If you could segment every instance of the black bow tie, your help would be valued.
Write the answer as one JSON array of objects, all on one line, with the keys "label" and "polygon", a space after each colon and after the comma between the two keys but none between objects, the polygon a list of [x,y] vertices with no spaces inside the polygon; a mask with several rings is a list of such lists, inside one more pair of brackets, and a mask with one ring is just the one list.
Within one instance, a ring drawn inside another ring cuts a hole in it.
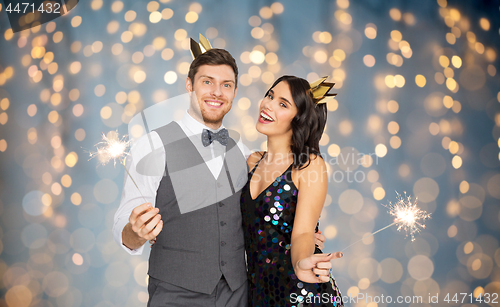
[{"label": "black bow tie", "polygon": [[224,128],[216,132],[212,132],[206,129],[203,129],[202,136],[202,143],[205,147],[209,146],[212,142],[216,140],[221,144],[225,146],[227,145],[228,139],[229,138],[228,131],[228,130]]}]

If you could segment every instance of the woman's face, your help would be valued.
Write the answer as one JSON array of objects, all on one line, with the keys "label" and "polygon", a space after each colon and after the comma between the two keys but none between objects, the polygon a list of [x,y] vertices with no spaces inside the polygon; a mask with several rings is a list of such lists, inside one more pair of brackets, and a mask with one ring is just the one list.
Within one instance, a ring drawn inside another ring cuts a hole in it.
[{"label": "woman's face", "polygon": [[291,139],[292,133],[291,122],[297,113],[297,109],[292,97],[291,91],[287,82],[281,80],[275,87],[270,90],[265,98],[261,101],[259,116],[256,126],[257,131],[268,136],[284,135],[289,134]]}]

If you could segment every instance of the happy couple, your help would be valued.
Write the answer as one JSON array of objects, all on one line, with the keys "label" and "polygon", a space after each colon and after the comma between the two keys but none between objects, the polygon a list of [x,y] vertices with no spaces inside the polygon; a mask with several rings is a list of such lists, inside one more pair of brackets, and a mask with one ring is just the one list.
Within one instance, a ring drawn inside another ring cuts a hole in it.
[{"label": "happy couple", "polygon": [[[267,136],[267,151],[249,154],[241,139],[222,126],[223,117],[230,111],[237,89],[238,68],[234,59],[226,50],[213,48],[200,36],[201,47],[192,40],[192,51],[195,58],[190,67],[186,81],[186,89],[190,97],[189,107],[183,118],[151,131],[134,145],[136,152],[144,148],[143,159],[129,162],[129,171],[136,182],[137,188],[131,180],[125,180],[120,206],[115,215],[113,230],[115,241],[131,254],[141,254],[147,241],[152,240],[149,262],[148,306],[336,306],[342,305],[341,295],[331,274],[331,259],[342,257],[342,253],[322,254],[318,246],[323,247],[324,236],[315,232],[327,192],[328,184],[325,163],[320,155],[319,142],[326,123],[326,104],[332,84],[320,80],[313,84],[295,76],[283,76],[277,79],[265,94],[255,118],[257,131]],[[328,294],[332,299],[328,303],[306,304],[310,299]],[[160,149],[148,154],[150,147]],[[157,169],[155,174],[148,173],[151,168]]]}]

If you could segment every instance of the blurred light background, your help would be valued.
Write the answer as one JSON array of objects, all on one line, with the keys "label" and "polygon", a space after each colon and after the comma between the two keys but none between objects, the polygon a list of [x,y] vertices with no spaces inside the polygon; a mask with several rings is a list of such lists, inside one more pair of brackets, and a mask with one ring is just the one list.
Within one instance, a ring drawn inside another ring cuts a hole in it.
[{"label": "blurred light background", "polygon": [[[442,302],[446,293],[500,293],[500,78],[499,65],[500,5],[498,1],[455,1],[439,0],[403,1],[362,0],[312,1],[145,1],[82,1],[64,17],[19,33],[11,32],[4,6],[0,8],[0,266],[1,306],[144,306],[147,299],[147,254],[134,257],[127,254],[112,240],[113,215],[119,204],[124,172],[120,166],[100,166],[87,155],[103,134],[113,130],[126,135],[128,122],[139,111],[185,92],[184,84],[190,63],[189,38],[204,34],[214,47],[225,48],[237,59],[240,71],[239,91],[224,125],[239,131],[250,150],[265,148],[265,138],[255,131],[258,103],[271,83],[282,74],[294,74],[312,81],[326,74],[336,85],[337,99],[328,104],[329,120],[320,146],[329,163],[330,187],[320,226],[327,238],[326,251],[336,251],[393,222],[384,205],[396,201],[396,191],[418,197],[418,206],[433,215],[413,242],[394,226],[347,249],[343,258],[334,262],[334,274],[344,295],[362,293],[373,296],[422,295],[428,307],[426,297],[440,293],[440,303],[432,306],[460,306],[462,302]],[[352,306],[384,307],[388,304],[362,302]],[[177,118],[185,111],[173,105],[170,116]]]}]

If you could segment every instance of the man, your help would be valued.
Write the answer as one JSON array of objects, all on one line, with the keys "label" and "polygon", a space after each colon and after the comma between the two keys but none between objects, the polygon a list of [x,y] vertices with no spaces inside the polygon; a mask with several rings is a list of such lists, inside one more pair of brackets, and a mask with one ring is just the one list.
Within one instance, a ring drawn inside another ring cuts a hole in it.
[{"label": "man", "polygon": [[[248,168],[245,161],[249,153],[242,143],[231,138],[222,126],[222,119],[229,111],[237,91],[238,70],[234,59],[226,50],[206,48],[206,53],[194,52],[195,59],[192,63],[186,81],[186,89],[190,97],[190,106],[183,119],[159,128],[148,134],[148,138],[140,139],[136,147],[151,145],[162,150],[155,152],[156,157],[132,162],[129,169],[144,197],[139,193],[130,180],[126,180],[120,206],[115,215],[114,232],[115,240],[130,254],[141,254],[146,241],[156,239],[149,260],[149,306],[247,306],[247,281],[244,250],[244,243],[240,207],[240,192],[247,179]],[[152,168],[165,170],[150,177]],[[158,157],[161,162],[148,165],[148,161],[157,161]]]}]

